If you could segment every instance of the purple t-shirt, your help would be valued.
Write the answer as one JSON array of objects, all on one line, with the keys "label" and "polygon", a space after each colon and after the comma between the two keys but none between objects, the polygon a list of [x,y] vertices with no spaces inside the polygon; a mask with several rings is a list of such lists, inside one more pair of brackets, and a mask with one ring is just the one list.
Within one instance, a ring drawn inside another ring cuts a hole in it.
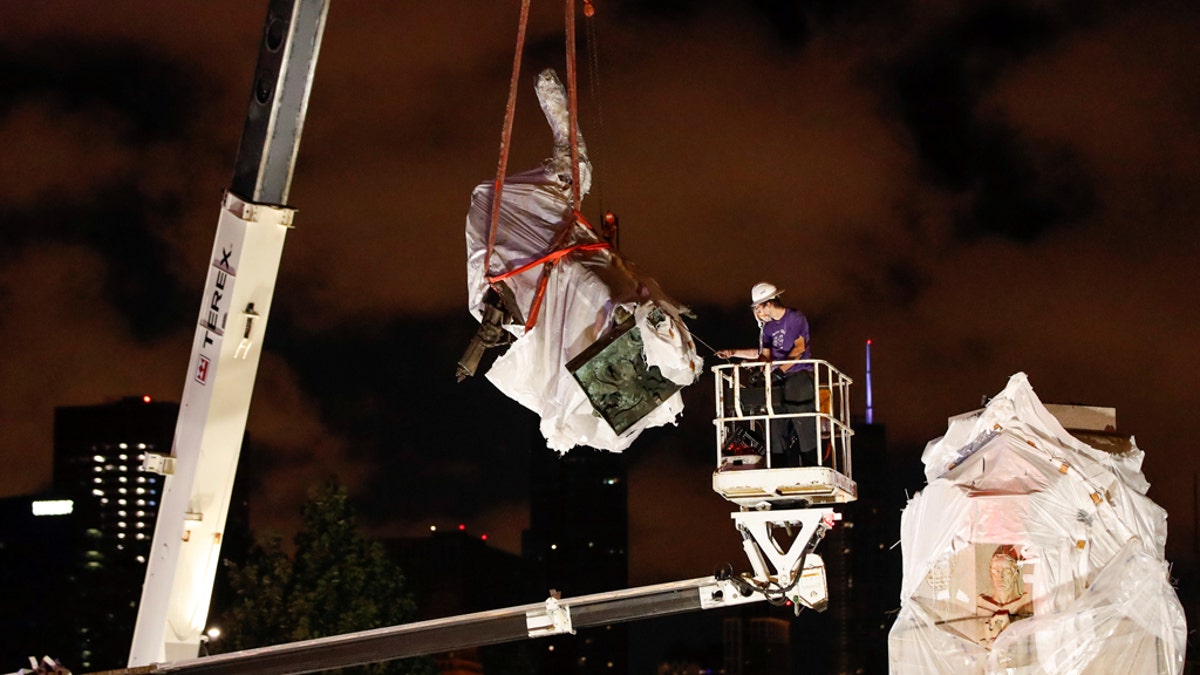
[{"label": "purple t-shirt", "polygon": [[[780,319],[769,321],[762,327],[762,339],[761,346],[770,348],[772,360],[782,360],[787,358],[794,345],[797,338],[804,337],[805,350],[798,358],[803,359],[811,359],[809,325],[805,316],[797,310],[788,308]],[[806,370],[812,370],[812,364],[801,364],[798,368]]]}]

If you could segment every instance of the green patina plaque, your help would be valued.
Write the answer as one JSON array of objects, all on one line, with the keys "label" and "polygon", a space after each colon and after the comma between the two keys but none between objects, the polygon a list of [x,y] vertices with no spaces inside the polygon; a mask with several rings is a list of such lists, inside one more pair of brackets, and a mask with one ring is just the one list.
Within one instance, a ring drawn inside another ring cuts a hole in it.
[{"label": "green patina plaque", "polygon": [[[617,434],[621,434],[655,409],[682,387],[664,377],[657,366],[648,366],[644,357],[642,336],[631,315],[623,321],[615,325],[599,339],[567,364],[567,368],[581,386],[597,414],[604,419]],[[666,319],[658,308],[651,311],[649,319],[653,324]]]}]

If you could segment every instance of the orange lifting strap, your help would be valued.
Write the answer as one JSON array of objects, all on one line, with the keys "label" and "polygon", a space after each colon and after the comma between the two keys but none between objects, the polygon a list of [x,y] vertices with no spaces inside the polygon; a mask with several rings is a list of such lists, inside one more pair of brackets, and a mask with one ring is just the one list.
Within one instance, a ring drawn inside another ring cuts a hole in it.
[{"label": "orange lifting strap", "polygon": [[[542,264],[543,268],[525,326],[527,331],[535,326],[551,268],[564,256],[575,251],[591,251],[611,248],[607,242],[577,245],[565,248],[561,247],[564,236],[576,222],[592,228],[579,210],[581,205],[578,136],[578,110],[576,80],[575,37],[575,19],[574,0],[565,0],[566,53],[569,131],[572,184],[572,203],[575,219],[563,229],[552,245],[550,253],[517,269],[494,276],[490,273],[490,259],[494,248],[495,234],[498,228],[502,193],[506,174],[522,57],[531,0],[522,0],[513,68],[505,114],[496,179],[494,185],[490,224],[483,266],[489,284],[494,284]],[[584,0],[584,13],[589,18],[595,15],[591,0]]]}]

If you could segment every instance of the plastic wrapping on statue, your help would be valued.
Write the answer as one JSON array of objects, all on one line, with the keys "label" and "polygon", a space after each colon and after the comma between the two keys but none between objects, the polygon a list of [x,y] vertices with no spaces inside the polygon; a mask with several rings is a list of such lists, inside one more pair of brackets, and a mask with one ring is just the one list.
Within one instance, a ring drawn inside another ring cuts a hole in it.
[{"label": "plastic wrapping on statue", "polygon": [[945,436],[930,443],[923,454],[929,483],[908,505],[902,517],[903,576],[900,612],[889,634],[890,671],[897,674],[1182,672],[1186,627],[1182,606],[1169,583],[1165,561],[1166,513],[1146,496],[1148,485],[1140,470],[1143,454],[1131,440],[1126,451],[1116,454],[1098,450],[1070,434],[1037,398],[1024,374],[1016,374],[984,410],[952,419]]},{"label": "plastic wrapping on statue", "polygon": [[[536,324],[528,333],[521,322],[504,326],[517,338],[489,369],[485,376],[504,393],[541,416],[540,428],[550,448],[563,452],[580,444],[610,451],[622,451],[646,428],[673,423],[684,407],[678,389],[693,383],[702,371],[702,363],[680,315],[683,309],[612,249],[594,247],[569,253],[555,264],[547,278]],[[541,168],[508,177],[504,182],[498,224],[490,257],[490,270],[485,270],[494,187],[491,181],[478,185],[473,193],[466,229],[469,310],[480,319],[489,278],[538,262],[554,250],[605,243],[596,232],[576,221],[571,202],[569,149],[565,127],[565,95],[552,72],[540,75],[537,94],[555,135],[555,154]],[[593,405],[594,391],[586,391],[567,365],[599,341],[621,328],[634,331],[643,365],[654,369],[675,393],[651,402],[654,408],[636,411],[636,421],[628,416],[614,429],[614,416],[601,414]],[[526,319],[537,295],[542,264],[500,281],[520,321]],[[580,138],[580,173],[583,192],[590,183],[590,167]]]}]

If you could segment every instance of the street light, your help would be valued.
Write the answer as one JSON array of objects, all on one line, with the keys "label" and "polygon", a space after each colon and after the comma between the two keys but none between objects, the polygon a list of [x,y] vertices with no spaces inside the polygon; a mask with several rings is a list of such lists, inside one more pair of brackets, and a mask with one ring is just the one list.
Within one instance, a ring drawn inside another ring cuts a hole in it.
[{"label": "street light", "polygon": [[211,655],[208,648],[209,643],[219,638],[221,632],[219,628],[214,626],[209,628],[206,632],[199,637],[200,656],[209,656]]}]

